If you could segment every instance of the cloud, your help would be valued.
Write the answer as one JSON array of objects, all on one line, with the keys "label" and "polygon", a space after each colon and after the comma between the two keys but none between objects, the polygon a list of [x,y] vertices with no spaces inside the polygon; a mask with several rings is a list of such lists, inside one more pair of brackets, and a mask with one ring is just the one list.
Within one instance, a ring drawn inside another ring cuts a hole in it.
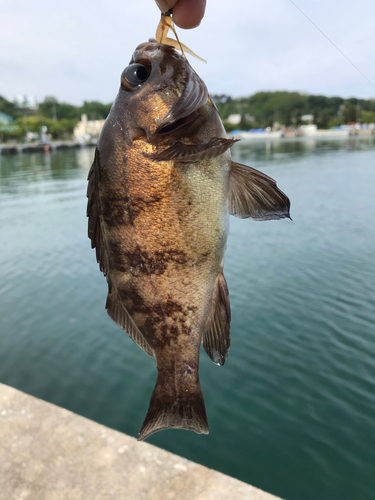
[{"label": "cloud", "polygon": [[[154,36],[159,17],[158,9],[152,0],[109,0],[102,2],[85,0],[58,2],[16,0],[2,4],[2,29],[0,33],[0,93],[11,99],[18,94],[34,95],[41,101],[45,95],[56,95],[59,99],[78,104],[85,100],[112,101],[117,93],[121,71],[127,64],[135,47],[140,43]],[[289,0],[233,0],[229,3],[223,0],[208,0],[206,15],[200,27],[194,30],[180,31],[180,39],[208,61],[208,66],[192,59],[193,65],[204,80],[212,93],[225,93],[238,96],[247,95],[260,90],[302,90],[309,93],[365,97],[375,96],[375,90],[301,13]],[[307,0],[294,0],[314,23],[375,83],[375,63],[374,59],[375,33],[373,26],[375,7],[373,0],[331,2],[316,0],[313,4]]]}]

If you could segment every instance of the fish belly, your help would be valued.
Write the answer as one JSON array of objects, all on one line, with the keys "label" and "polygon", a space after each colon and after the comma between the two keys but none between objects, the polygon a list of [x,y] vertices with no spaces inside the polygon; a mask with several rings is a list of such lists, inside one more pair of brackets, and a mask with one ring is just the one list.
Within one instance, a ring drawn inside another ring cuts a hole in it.
[{"label": "fish belly", "polygon": [[226,240],[227,217],[226,198],[226,172],[212,160],[203,164],[163,162],[139,162],[137,155],[133,161],[128,162],[126,181],[128,192],[129,213],[133,234],[133,247],[134,255],[130,258],[127,285],[128,291],[130,283],[135,292],[133,298],[137,304],[144,303],[143,318],[138,317],[139,327],[156,353],[171,345],[194,344],[194,358],[201,342],[201,332],[216,277],[221,268]]}]

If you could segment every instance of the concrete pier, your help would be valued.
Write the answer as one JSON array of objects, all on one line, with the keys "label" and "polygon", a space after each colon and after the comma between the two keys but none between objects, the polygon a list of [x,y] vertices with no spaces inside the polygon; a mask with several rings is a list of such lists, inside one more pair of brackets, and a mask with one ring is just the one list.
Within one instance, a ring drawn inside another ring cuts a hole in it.
[{"label": "concrete pier", "polygon": [[6,385],[0,383],[0,500],[7,500],[193,500],[278,500],[276,497],[240,481],[143,442],[138,442],[133,438],[77,415],[71,412],[28,395]]}]

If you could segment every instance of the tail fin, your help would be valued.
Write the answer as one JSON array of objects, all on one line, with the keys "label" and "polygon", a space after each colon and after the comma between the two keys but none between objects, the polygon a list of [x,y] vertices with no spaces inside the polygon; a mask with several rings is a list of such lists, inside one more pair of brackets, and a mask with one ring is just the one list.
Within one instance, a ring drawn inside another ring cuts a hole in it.
[{"label": "tail fin", "polygon": [[138,437],[138,441],[144,440],[152,434],[160,430],[176,428],[194,431],[199,434],[208,434],[209,430],[203,396],[200,385],[196,388],[196,392],[177,397],[173,400],[164,390],[164,397],[158,382],[151,397],[149,408]]}]

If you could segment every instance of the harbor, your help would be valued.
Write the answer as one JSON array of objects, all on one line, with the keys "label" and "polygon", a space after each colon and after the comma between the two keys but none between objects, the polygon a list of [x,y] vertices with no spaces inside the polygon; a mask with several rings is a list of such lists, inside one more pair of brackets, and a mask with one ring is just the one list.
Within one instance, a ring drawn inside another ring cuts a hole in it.
[{"label": "harbor", "polygon": [[[316,129],[303,132],[299,129],[294,130],[288,129],[284,129],[276,132],[272,131],[264,131],[254,133],[250,131],[242,131],[228,133],[228,137],[238,139],[244,141],[281,141],[289,139],[328,139],[345,139],[349,137],[375,137],[375,129],[364,129],[330,130],[322,130]],[[46,153],[54,151],[83,148],[87,147],[92,148],[96,146],[97,140],[89,138],[88,140],[51,141],[47,144],[33,143],[6,143],[0,144],[0,155],[4,156],[25,153],[38,153],[42,152]]]},{"label": "harbor", "polygon": [[96,146],[96,141],[89,141],[83,144],[80,142],[72,140],[68,141],[52,141],[47,144],[33,143],[20,143],[0,144],[0,155],[6,156],[7,155],[11,155],[23,153],[48,153],[48,152],[86,147],[92,147]]},{"label": "harbor", "polygon": [[[290,195],[292,221],[254,222],[231,217],[225,268],[232,308],[231,350],[224,367],[215,366],[202,350],[200,361],[200,378],[205,396],[210,435],[176,430],[163,431],[148,437],[147,443],[287,500],[352,499],[372,500],[375,489],[374,466],[375,413],[374,332],[375,279],[373,261],[374,233],[375,137],[350,136],[345,139],[299,138],[259,141],[241,140],[232,147],[232,160],[251,166],[278,180],[278,186]],[[87,178],[94,154],[93,148],[74,148],[1,156],[0,213],[3,241],[0,271],[0,316],[2,324],[0,336],[0,382],[94,422],[125,435],[136,441],[155,382],[155,364],[108,317],[105,310],[105,278],[101,276],[87,236]],[[47,468],[38,474],[43,487],[57,478]],[[18,465],[23,462],[22,443],[29,443],[30,435],[23,435]],[[103,457],[100,451],[85,458],[90,462]],[[75,458],[66,452],[64,465]],[[12,432],[8,426],[6,433],[11,440]],[[38,473],[26,468],[29,475]]]},{"label": "harbor", "polygon": [[365,128],[352,126],[342,127],[338,127],[330,129],[318,129],[317,125],[313,124],[308,125],[303,125],[297,128],[284,128],[277,130],[268,129],[242,130],[235,130],[228,133],[228,137],[230,137],[242,140],[281,140],[287,138],[291,139],[300,138],[304,139],[311,138],[340,139],[340,138],[345,139],[351,136],[366,137],[375,136],[375,127],[367,127]]}]

